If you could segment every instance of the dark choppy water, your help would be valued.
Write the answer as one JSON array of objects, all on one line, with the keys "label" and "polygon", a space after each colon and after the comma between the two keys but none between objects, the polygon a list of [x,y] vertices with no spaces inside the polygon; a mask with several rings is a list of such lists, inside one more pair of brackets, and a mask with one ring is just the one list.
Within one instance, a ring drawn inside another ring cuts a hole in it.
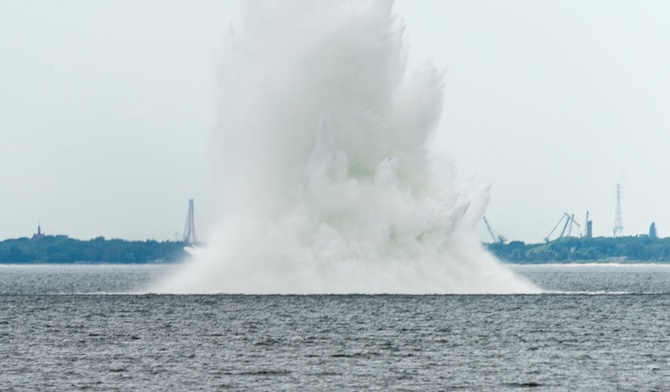
[{"label": "dark choppy water", "polygon": [[465,296],[189,296],[110,294],[136,290],[170,267],[152,266],[0,266],[0,390],[30,391],[67,390],[307,390],[319,391],[374,390],[464,390],[468,391],[543,390],[551,391],[666,390],[670,387],[670,266],[606,267],[514,267],[518,271],[547,289],[563,292],[543,295]]}]

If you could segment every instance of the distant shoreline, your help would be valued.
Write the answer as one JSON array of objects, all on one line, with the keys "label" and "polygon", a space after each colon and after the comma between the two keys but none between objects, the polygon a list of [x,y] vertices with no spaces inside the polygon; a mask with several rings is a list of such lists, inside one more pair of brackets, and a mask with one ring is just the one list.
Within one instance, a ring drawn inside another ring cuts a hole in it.
[{"label": "distant shoreline", "polygon": [[70,238],[66,236],[43,236],[36,238],[22,238],[0,241],[0,264],[163,264],[174,263],[186,258],[188,253],[183,249],[190,244],[184,242],[170,241],[159,242],[154,240],[140,241],[130,241],[118,239],[109,240],[101,237],[89,240],[79,240]]},{"label": "distant shoreline", "polygon": [[[670,266],[670,262],[666,261],[652,261],[636,260],[632,261],[592,260],[587,260],[583,261],[559,262],[514,262],[502,261],[503,264],[511,266],[640,266],[647,265],[651,266],[658,265],[663,265]],[[170,261],[156,260],[155,261],[139,262],[121,262],[89,261],[63,262],[43,262],[39,261],[29,262],[12,262],[0,261],[0,266],[56,266],[60,265],[65,266],[101,266],[105,265],[144,266],[149,265],[153,266],[162,265],[177,265],[183,263],[183,260],[172,260]]]},{"label": "distant shoreline", "polygon": [[512,264],[544,264],[548,263],[559,264],[609,263],[626,264],[653,263],[670,263],[670,238],[658,238],[646,236],[631,236],[627,237],[566,237],[543,243],[529,244],[519,241],[512,241],[508,243],[501,242],[484,244],[485,248],[502,261]]},{"label": "distant shoreline", "polygon": [[161,265],[176,265],[182,263],[182,261],[179,260],[175,261],[164,261],[142,262],[108,262],[100,261],[86,262],[82,261],[72,262],[42,262],[38,261],[32,262],[12,262],[0,261],[0,266],[38,266],[43,265],[56,266],[60,265],[67,266],[97,266],[108,265],[143,266],[150,265],[154,266]]},{"label": "distant shoreline", "polygon": [[[189,255],[185,250],[190,244],[179,241],[132,241],[99,237],[89,240],[78,240],[63,236],[49,236],[43,235],[37,238],[22,238],[0,241],[0,264],[57,264],[80,265],[105,264],[173,264],[187,259]],[[541,244],[529,244],[519,241],[483,244],[486,249],[504,263],[512,265],[533,265],[554,264],[569,265],[605,264],[622,265],[645,264],[670,264],[670,238],[654,238],[645,236],[609,238],[608,237],[586,238],[567,237]]]}]

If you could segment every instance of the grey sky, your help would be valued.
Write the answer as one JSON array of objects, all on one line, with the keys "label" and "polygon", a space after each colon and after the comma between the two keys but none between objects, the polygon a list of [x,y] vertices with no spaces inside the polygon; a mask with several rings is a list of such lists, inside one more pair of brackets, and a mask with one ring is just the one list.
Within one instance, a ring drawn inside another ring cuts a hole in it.
[{"label": "grey sky", "polygon": [[[623,215],[625,234],[642,234],[654,220],[661,235],[670,235],[670,186],[665,179],[665,168],[670,166],[670,53],[670,3],[663,1],[433,1],[397,0],[395,10],[405,21],[411,68],[428,58],[446,70],[446,102],[441,125],[431,148],[454,159],[461,180],[494,185],[487,215],[495,230],[509,238],[538,243],[548,233],[564,211],[573,212],[581,223],[590,209],[596,235],[611,235],[614,218],[613,186],[619,181],[624,187]],[[222,54],[221,43],[234,15],[239,15],[239,2],[201,1],[62,1],[56,2],[0,1],[0,239],[31,235],[39,221],[47,233],[64,233],[81,239],[100,236],[136,239],[173,239],[182,229],[188,198],[194,198],[203,229],[210,224],[217,208],[217,189],[224,182],[214,176],[210,128],[216,120],[217,60]]]}]

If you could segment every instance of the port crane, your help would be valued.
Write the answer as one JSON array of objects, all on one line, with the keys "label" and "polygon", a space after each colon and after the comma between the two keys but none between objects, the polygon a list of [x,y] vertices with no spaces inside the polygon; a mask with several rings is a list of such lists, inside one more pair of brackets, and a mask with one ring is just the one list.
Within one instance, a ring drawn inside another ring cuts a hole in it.
[{"label": "port crane", "polygon": [[492,239],[493,243],[498,243],[502,244],[506,241],[505,237],[500,235],[496,236],[493,231],[486,217],[483,217],[483,220],[488,231]]},{"label": "port crane", "polygon": [[566,236],[567,231],[567,236],[571,236],[573,225],[577,225],[575,226],[580,227],[582,226],[574,219],[574,214],[569,214],[565,212],[551,231],[545,238],[545,242],[550,242],[550,238],[554,231],[559,227],[562,222],[564,222],[563,227],[560,234],[557,238],[562,238]]}]

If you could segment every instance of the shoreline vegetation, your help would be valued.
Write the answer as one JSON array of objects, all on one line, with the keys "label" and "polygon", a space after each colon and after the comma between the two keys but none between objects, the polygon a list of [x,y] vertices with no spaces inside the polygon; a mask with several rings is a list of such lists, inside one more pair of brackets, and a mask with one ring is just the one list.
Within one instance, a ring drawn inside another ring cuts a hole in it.
[{"label": "shoreline vegetation", "polygon": [[[0,264],[165,264],[179,262],[187,258],[188,254],[184,248],[189,246],[187,242],[175,241],[132,241],[99,237],[89,240],[80,240],[61,235],[30,238],[8,239],[0,242]],[[561,238],[547,243],[529,244],[519,241],[514,241],[507,243],[488,243],[483,246],[503,262],[513,264],[670,264],[670,238],[653,238],[646,236],[630,236],[632,237]]]},{"label": "shoreline vegetation", "polygon": [[153,240],[141,241],[130,241],[118,239],[107,239],[100,237],[89,240],[80,240],[61,235],[55,236],[43,236],[31,239],[27,238],[9,239],[0,242],[0,264],[96,264],[100,263],[111,264],[132,264],[171,263],[178,262],[186,258],[187,254],[184,248],[190,244],[178,241],[170,241],[158,242]]},{"label": "shoreline vegetation", "polygon": [[495,243],[483,244],[487,249],[503,262],[514,264],[621,264],[657,264],[670,263],[670,238],[656,238],[643,235],[639,236],[619,237],[596,237],[592,238],[580,237],[563,237],[550,242],[535,244],[526,244],[520,241],[514,241],[507,243]]}]

